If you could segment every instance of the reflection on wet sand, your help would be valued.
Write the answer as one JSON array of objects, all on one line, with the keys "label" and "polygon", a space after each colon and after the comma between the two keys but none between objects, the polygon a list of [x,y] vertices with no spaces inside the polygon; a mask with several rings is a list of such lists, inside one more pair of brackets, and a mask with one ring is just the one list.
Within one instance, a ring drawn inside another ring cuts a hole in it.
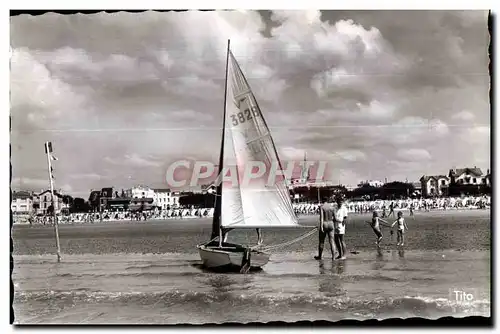
[{"label": "reflection on wet sand", "polygon": [[382,250],[379,248],[378,248],[374,263],[373,262],[372,269],[376,271],[383,269],[386,266],[387,262],[384,258],[384,254]]},{"label": "reflection on wet sand", "polygon": [[228,275],[214,275],[216,276],[211,276],[205,281],[215,290],[213,291],[217,293],[226,292],[231,289],[231,286],[237,283],[237,282]]},{"label": "reflection on wet sand", "polygon": [[343,274],[345,270],[346,262],[345,260],[341,260],[329,261],[330,265],[326,266],[324,260],[320,260],[319,263],[319,274],[322,275],[329,275],[334,274],[339,275]]},{"label": "reflection on wet sand", "polygon": [[232,275],[222,274],[215,275],[211,275],[203,281],[204,285],[211,287],[215,294],[226,293],[230,293],[233,291],[240,291],[247,290],[253,285],[254,281],[254,275],[244,275],[236,274]]},{"label": "reflection on wet sand", "polygon": [[320,276],[318,276],[318,291],[323,295],[328,297],[344,295],[346,293],[342,286],[343,282],[343,277],[341,276],[345,271],[345,261],[335,261],[327,262],[330,264],[326,265],[324,261],[319,261],[319,270]]}]

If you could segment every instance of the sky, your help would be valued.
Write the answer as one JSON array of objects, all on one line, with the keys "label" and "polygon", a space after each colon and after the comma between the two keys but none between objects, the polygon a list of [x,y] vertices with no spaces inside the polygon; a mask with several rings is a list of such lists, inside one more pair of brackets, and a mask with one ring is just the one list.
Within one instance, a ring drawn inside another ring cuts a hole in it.
[{"label": "sky", "polygon": [[490,122],[487,11],[216,11],[206,12],[181,12],[108,13],[64,15],[50,13],[38,16],[23,15],[11,17],[11,134],[12,188],[38,191],[48,187],[44,141],[52,141],[55,155],[60,159],[54,163],[55,188],[71,195],[87,198],[91,189],[113,186],[119,189],[141,184],[157,188],[166,188],[165,173],[172,161],[188,158],[218,162],[224,95],[224,81],[227,40],[231,38],[231,49],[247,78],[265,117],[282,160],[302,160],[305,151],[309,160],[328,161],[328,179],[347,185],[357,185],[362,179],[416,181],[423,175],[447,174],[450,168],[481,167],[485,173],[490,165]]}]

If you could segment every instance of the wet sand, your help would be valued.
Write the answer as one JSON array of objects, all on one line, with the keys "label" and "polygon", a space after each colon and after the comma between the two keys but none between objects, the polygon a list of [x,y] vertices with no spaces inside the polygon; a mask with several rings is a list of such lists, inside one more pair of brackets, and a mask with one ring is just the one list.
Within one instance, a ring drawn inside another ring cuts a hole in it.
[{"label": "wet sand", "polygon": [[[390,317],[415,317],[436,318],[445,316],[490,315],[490,211],[470,211],[470,214],[423,213],[407,219],[409,230],[405,247],[399,248],[390,240],[388,231],[384,231],[387,238],[380,251],[376,251],[374,234],[365,222],[369,215],[351,215],[346,237],[349,255],[346,261],[333,261],[327,257],[321,261],[313,260],[317,245],[317,235],[272,254],[270,261],[260,272],[248,274],[216,274],[202,269],[195,245],[209,238],[211,223],[209,219],[141,222],[122,222],[92,225],[61,226],[62,263],[56,263],[53,228],[16,226],[13,230],[15,252],[13,280],[15,285],[14,311],[18,323],[154,324],[289,321],[305,320],[382,319]],[[291,229],[264,231],[265,244],[275,244],[289,240],[305,232]],[[237,231],[229,235],[233,240],[255,244],[255,231]],[[458,289],[473,293],[475,298],[468,302],[457,300],[451,291]],[[317,222],[317,217],[301,218],[301,224],[310,225]]]}]

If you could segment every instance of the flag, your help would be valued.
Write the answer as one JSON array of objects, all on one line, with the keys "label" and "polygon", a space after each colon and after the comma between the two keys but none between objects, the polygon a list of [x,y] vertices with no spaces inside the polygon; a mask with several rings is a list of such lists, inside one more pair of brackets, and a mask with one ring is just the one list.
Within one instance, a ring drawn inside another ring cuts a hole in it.
[{"label": "flag", "polygon": [[52,143],[50,142],[45,142],[45,153],[52,153],[53,151],[52,147]]}]

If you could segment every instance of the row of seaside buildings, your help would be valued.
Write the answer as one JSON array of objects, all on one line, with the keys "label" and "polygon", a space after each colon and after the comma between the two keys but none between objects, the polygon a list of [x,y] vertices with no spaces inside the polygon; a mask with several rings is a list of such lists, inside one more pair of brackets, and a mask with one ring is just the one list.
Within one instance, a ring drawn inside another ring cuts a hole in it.
[{"label": "row of seaside buildings", "polygon": [[[168,189],[155,189],[145,186],[137,186],[118,192],[111,187],[98,190],[91,190],[88,202],[92,210],[96,211],[102,208],[110,210],[136,210],[140,208],[147,209],[154,207],[164,210],[180,207],[180,198],[187,193],[205,193],[213,185],[204,185],[186,192],[172,191]],[[423,175],[418,182],[412,182],[416,194],[425,197],[444,196],[448,194],[447,190],[451,182],[463,185],[491,186],[491,174],[489,169],[484,175],[479,167],[468,168],[450,169],[448,175]],[[24,213],[45,214],[51,205],[51,195],[49,190],[43,190],[39,193],[24,191],[13,191],[11,206],[13,213],[20,214]],[[315,182],[310,180],[306,170],[301,177],[291,180],[290,188],[309,186],[320,188],[324,187],[339,186],[330,182]],[[70,203],[67,196],[56,190],[55,195],[55,207],[56,213],[69,208]],[[377,187],[383,186],[384,182],[373,180],[361,182],[358,187],[366,185]],[[347,187],[349,191],[355,187]],[[296,194],[293,200],[297,200]]]},{"label": "row of seaside buildings", "polygon": [[[489,169],[485,173],[479,168],[475,166],[473,167],[450,169],[448,175],[424,175],[416,182],[411,182],[416,193],[424,197],[445,196],[448,194],[448,188],[452,182],[461,185],[491,186],[491,173]],[[299,179],[292,180],[292,186],[303,186],[305,182],[308,185],[321,187],[332,186],[324,182],[310,182],[307,176],[303,176]],[[387,182],[387,178],[384,182],[377,180],[368,180],[360,182],[356,187],[362,187],[367,185],[373,187],[381,187]],[[349,190],[353,190],[355,187],[345,187]]]},{"label": "row of seaside buildings", "polygon": [[[107,209],[128,209],[133,210],[142,206],[147,209],[151,206],[156,206],[162,209],[175,208],[179,206],[179,199],[185,193],[173,191],[169,189],[152,189],[146,186],[136,186],[129,189],[123,190],[121,192],[115,191],[113,187],[102,188],[101,190],[91,190],[88,202],[92,208],[97,209],[101,205]],[[21,214],[25,213],[45,214],[52,204],[52,202],[50,190],[43,190],[38,193],[31,191],[14,191],[12,195],[11,209],[13,213]],[[70,201],[66,200],[69,196],[64,196],[60,190],[54,190],[55,197],[54,204],[56,213],[70,208]]]}]

